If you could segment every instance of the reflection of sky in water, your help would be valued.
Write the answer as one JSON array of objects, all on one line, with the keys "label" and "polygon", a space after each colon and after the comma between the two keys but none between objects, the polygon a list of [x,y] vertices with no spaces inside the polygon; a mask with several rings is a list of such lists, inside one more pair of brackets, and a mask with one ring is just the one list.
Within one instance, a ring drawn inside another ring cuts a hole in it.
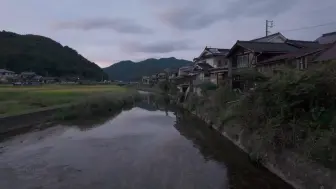
[{"label": "reflection of sky in water", "polygon": [[[200,129],[201,122],[193,120],[176,120],[173,112],[169,112],[167,117],[165,111],[161,111],[148,107],[151,111],[136,107],[130,110],[123,111],[115,117],[98,126],[82,131],[79,126],[57,126],[41,131],[30,133],[15,137],[1,144],[5,148],[0,158],[0,183],[1,189],[14,188],[70,188],[90,189],[95,188],[134,188],[155,189],[160,188],[175,189],[187,189],[226,188],[229,183],[236,182],[248,184],[254,188],[264,188],[264,181],[259,183],[256,178],[265,178],[266,182],[280,181],[274,177],[268,177],[268,173],[255,171],[242,153],[228,144],[223,146],[212,131]],[[280,184],[279,188],[287,188]]]}]

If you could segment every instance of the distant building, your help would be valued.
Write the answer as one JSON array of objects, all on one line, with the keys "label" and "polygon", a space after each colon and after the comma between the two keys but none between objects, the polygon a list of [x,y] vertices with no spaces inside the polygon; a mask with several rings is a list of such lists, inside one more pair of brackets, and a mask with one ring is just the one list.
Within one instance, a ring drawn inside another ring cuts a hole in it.
[{"label": "distant building", "polygon": [[21,78],[32,78],[37,75],[35,72],[22,72],[20,75]]},{"label": "distant building", "polygon": [[149,85],[151,82],[151,78],[147,76],[143,76],[142,79],[142,84],[144,84]]},{"label": "distant building", "polygon": [[0,77],[4,77],[13,76],[16,74],[12,71],[11,71],[4,69],[0,69]]},{"label": "distant building", "polygon": [[4,69],[0,69],[0,82],[3,83],[7,83],[11,81],[15,78],[15,73],[12,71],[11,71]]}]

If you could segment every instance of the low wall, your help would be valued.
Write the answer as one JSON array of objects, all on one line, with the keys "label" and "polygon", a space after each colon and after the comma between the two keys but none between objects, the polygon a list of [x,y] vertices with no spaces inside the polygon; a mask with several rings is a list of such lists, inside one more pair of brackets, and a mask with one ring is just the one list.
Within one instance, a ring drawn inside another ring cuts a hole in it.
[{"label": "low wall", "polygon": [[[267,157],[259,162],[270,171],[278,176],[286,182],[292,186],[297,189],[336,189],[336,172],[326,168],[318,164],[308,160],[298,155],[298,153],[292,152],[288,150],[280,153],[271,152],[267,152]],[[194,115],[211,125],[211,127],[221,133],[221,135],[225,137],[234,143],[238,147],[250,155],[252,154],[249,149],[253,148],[252,136],[248,134],[244,130],[244,129],[238,126],[229,126],[222,128],[210,123],[214,123],[212,121],[203,115],[196,114],[195,112],[190,112]]]}]

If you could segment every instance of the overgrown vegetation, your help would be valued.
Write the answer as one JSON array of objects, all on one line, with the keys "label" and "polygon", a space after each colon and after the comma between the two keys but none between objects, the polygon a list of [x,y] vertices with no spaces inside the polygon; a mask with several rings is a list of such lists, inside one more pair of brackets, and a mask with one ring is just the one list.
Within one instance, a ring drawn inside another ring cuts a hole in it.
[{"label": "overgrown vegetation", "polygon": [[199,97],[195,95],[191,95],[186,103],[189,109],[205,116],[223,128],[233,127],[238,124],[250,137],[249,143],[257,146],[257,150],[261,157],[268,151],[272,151],[276,153],[289,149],[320,163],[329,168],[336,168],[336,136],[335,132],[336,126],[336,64],[335,62],[326,64],[319,64],[306,71],[289,70],[285,70],[269,79],[261,76],[258,78],[263,78],[258,84],[256,88],[252,91],[239,95],[224,87],[219,88],[214,92],[205,97]]}]

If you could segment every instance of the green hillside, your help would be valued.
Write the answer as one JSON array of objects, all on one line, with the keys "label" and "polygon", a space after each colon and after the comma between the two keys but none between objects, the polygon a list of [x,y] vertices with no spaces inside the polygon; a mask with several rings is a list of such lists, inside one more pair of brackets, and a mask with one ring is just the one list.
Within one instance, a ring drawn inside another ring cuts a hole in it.
[{"label": "green hillside", "polygon": [[178,59],[172,57],[172,58],[150,59],[138,62],[126,61],[122,61],[114,64],[109,67],[103,69],[108,74],[109,78],[114,80],[129,81],[135,81],[140,80],[142,76],[146,76],[155,74],[162,71],[167,68],[173,69],[177,69],[183,66],[191,65],[193,63],[190,61]]},{"label": "green hillside", "polygon": [[19,73],[25,71],[32,71],[43,76],[54,76],[58,77],[69,76],[79,76],[80,78],[102,80],[102,77],[107,78],[107,76],[100,67],[86,59],[71,48],[67,46],[63,46],[57,42],[49,38],[36,35],[21,35],[10,32],[2,31],[0,34],[0,69],[3,68]]}]

